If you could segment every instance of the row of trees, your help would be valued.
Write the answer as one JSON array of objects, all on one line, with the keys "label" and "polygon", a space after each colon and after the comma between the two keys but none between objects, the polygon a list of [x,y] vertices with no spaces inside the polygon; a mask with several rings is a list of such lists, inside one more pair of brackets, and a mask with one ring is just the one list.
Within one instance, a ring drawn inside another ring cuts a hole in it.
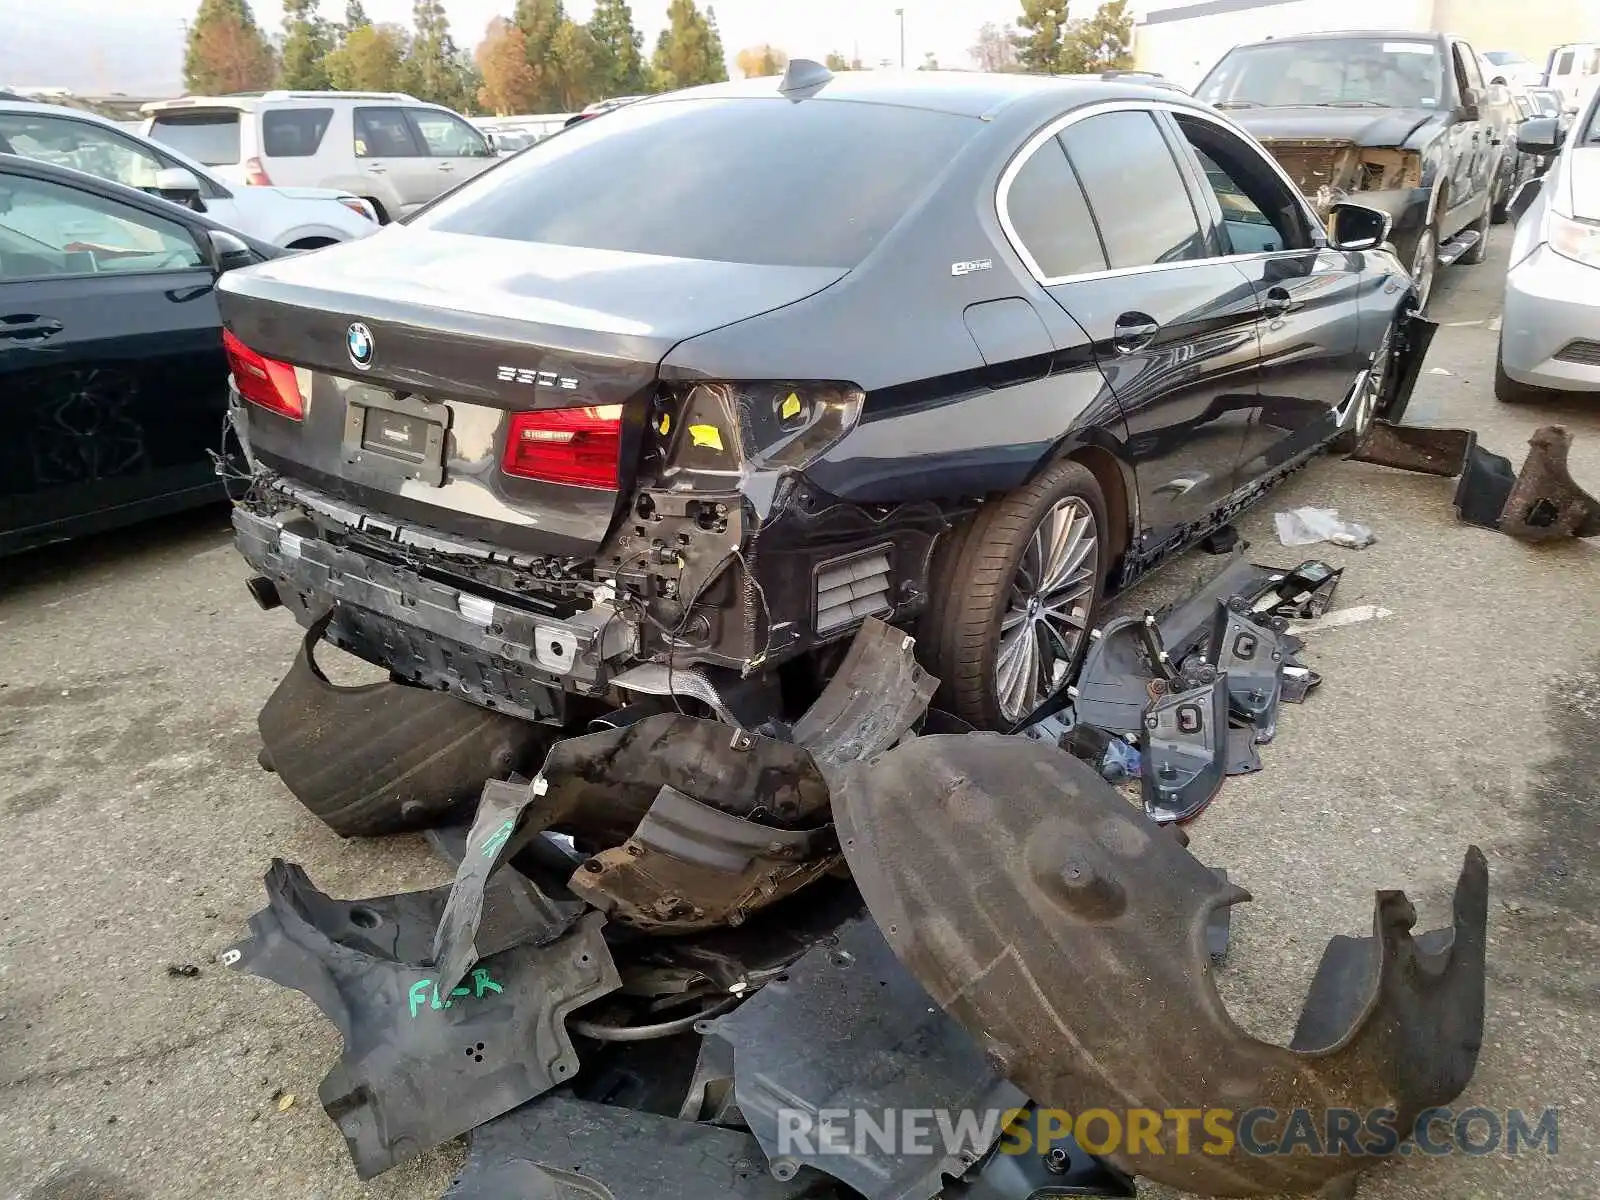
[{"label": "row of trees", "polygon": [[627,0],[596,0],[592,18],[585,25],[568,18],[561,0],[517,0],[512,17],[495,17],[474,52],[456,45],[441,0],[414,0],[411,28],[371,22],[360,0],[348,0],[342,22],[322,18],[319,0],[283,0],[283,32],[276,45],[256,23],[246,0],[202,0],[189,33],[185,59],[185,88],[193,94],[223,94],[272,88],[400,91],[465,112],[514,113],[572,111],[603,97],[665,90],[727,80],[725,54],[712,7],[701,10],[694,0],[669,0],[667,25],[648,58]]},{"label": "row of trees", "polygon": [[1070,74],[1093,73],[1133,66],[1132,43],[1133,16],[1128,11],[1128,0],[1106,0],[1087,18],[1069,18],[1067,0],[1022,0],[1022,14],[1011,31],[989,22],[982,26],[970,54],[980,70]]},{"label": "row of trees", "polygon": [[[275,42],[256,24],[247,0],[202,0],[188,36],[184,82],[190,93],[215,94],[272,88],[401,91],[466,112],[518,113],[572,111],[600,98],[667,90],[728,79],[725,54],[713,9],[689,0],[669,0],[666,25],[648,57],[627,0],[596,0],[590,21],[580,24],[567,16],[562,0],[516,0],[511,17],[496,17],[472,53],[456,45],[441,0],[414,0],[411,28],[369,21],[361,0],[347,0],[342,22],[322,18],[319,0],[283,0],[283,34]],[[1090,18],[1068,18],[1066,0],[1021,0],[1022,13],[1012,30],[985,23],[970,54],[981,70],[1079,74],[1132,65],[1129,0],[1105,0]],[[734,61],[745,77],[781,75],[789,56],[776,46],[762,44],[739,51]],[[835,52],[826,57],[830,70],[861,70],[862,63]],[[938,68],[930,52],[921,69]]]}]

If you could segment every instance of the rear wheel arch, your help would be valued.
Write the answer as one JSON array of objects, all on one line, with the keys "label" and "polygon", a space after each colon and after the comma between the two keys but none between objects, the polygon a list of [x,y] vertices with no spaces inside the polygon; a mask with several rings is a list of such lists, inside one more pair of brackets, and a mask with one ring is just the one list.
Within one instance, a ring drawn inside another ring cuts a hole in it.
[{"label": "rear wheel arch", "polygon": [[365,195],[360,197],[368,202],[373,208],[380,225],[390,223],[391,219],[386,208],[380,199],[371,195]]},{"label": "rear wheel arch", "polygon": [[1107,578],[1113,566],[1120,561],[1133,543],[1135,508],[1130,470],[1112,451],[1097,445],[1080,445],[1057,457],[1078,463],[1090,471],[1099,486],[1105,507],[1107,550],[1102,566],[1103,578]]}]

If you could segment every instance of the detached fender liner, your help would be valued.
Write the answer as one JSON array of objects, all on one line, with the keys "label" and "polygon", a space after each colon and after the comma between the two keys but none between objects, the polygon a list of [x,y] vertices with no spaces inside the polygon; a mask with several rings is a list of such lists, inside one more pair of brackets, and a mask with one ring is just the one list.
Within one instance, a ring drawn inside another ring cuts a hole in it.
[{"label": "detached fender liner", "polygon": [[1321,1131],[1333,1110],[1393,1110],[1396,1141],[1409,1137],[1421,1111],[1454,1100],[1470,1081],[1482,1040],[1488,879],[1485,858],[1471,846],[1455,889],[1453,928],[1412,937],[1416,911],[1401,891],[1378,892],[1372,937],[1335,937],[1326,951],[1289,1048],[1249,1036],[1229,1016],[1212,978],[1205,932],[1216,910],[1251,897],[1207,868],[1078,760],[1052,745],[999,735],[918,737],[851,771],[834,797],[835,818],[852,875],[892,948],[936,1002],[968,1028],[994,1064],[1039,1104],[1069,1110],[1225,1110],[1235,1134],[1231,1150],[1178,1155],[1173,1130],[1164,1126],[1160,1154],[1139,1139],[1125,1142],[1109,1159],[1124,1170],[1179,1190],[1218,1197],[1310,1192],[1374,1164],[1395,1146],[1364,1140],[1357,1155],[1330,1137],[1324,1154],[1249,1154],[1238,1127],[1250,1109],[1272,1109],[1274,1117],[1252,1123],[1253,1145],[1277,1141],[1298,1109]]}]

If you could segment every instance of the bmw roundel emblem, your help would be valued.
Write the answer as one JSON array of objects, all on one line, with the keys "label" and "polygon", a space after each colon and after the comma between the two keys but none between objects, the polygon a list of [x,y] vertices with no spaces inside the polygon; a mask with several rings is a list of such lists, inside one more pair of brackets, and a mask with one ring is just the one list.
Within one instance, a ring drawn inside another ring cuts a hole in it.
[{"label": "bmw roundel emblem", "polygon": [[349,326],[347,332],[347,350],[351,361],[357,369],[366,370],[371,366],[374,350],[374,340],[371,332],[365,324],[357,322]]}]

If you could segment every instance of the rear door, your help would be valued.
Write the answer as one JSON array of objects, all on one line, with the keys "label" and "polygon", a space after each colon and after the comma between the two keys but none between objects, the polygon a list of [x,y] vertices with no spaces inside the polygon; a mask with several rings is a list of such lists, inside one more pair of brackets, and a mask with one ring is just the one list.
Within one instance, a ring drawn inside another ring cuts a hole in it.
[{"label": "rear door", "polygon": [[0,546],[11,548],[71,531],[69,522],[92,516],[115,522],[119,510],[157,503],[174,508],[210,493],[222,494],[206,452],[219,446],[226,403],[226,377],[211,266],[194,234],[175,220],[55,182],[7,172],[0,175],[0,422]]},{"label": "rear door", "polygon": [[[1451,64],[1460,101],[1450,135],[1453,158],[1445,210],[1438,214],[1440,239],[1448,239],[1477,216],[1488,191],[1493,153],[1488,93],[1475,55],[1465,43],[1454,41],[1451,45]],[[1476,102],[1476,113],[1467,118],[1473,111],[1465,106],[1473,98]]]},{"label": "rear door", "polygon": [[354,110],[354,148],[358,172],[371,190],[365,193],[383,198],[392,219],[400,217],[430,200],[440,192],[438,167],[426,154],[424,146],[402,107],[388,106],[361,106]]},{"label": "rear door", "polygon": [[417,107],[407,110],[416,138],[422,145],[433,169],[437,195],[480,173],[495,161],[495,155],[482,132],[452,113],[441,110]]},{"label": "rear door", "polygon": [[1233,264],[1215,259],[1174,154],[1152,110],[1132,106],[1072,120],[1034,153],[1065,156],[1099,239],[1097,262],[1079,263],[1074,273],[1042,280],[1053,296],[1087,333],[1099,364],[1124,413],[1138,490],[1141,532],[1157,544],[1182,527],[1201,520],[1231,493],[1244,451],[1246,427],[1257,404],[1256,296],[1248,282]]},{"label": "rear door", "polygon": [[1197,115],[1173,114],[1173,125],[1188,151],[1223,253],[1248,277],[1260,310],[1258,403],[1249,420],[1241,483],[1251,481],[1325,442],[1336,432],[1364,366],[1360,322],[1362,288],[1383,288],[1383,275],[1362,276],[1366,256],[1318,247],[1301,200],[1263,154],[1226,126]]}]

